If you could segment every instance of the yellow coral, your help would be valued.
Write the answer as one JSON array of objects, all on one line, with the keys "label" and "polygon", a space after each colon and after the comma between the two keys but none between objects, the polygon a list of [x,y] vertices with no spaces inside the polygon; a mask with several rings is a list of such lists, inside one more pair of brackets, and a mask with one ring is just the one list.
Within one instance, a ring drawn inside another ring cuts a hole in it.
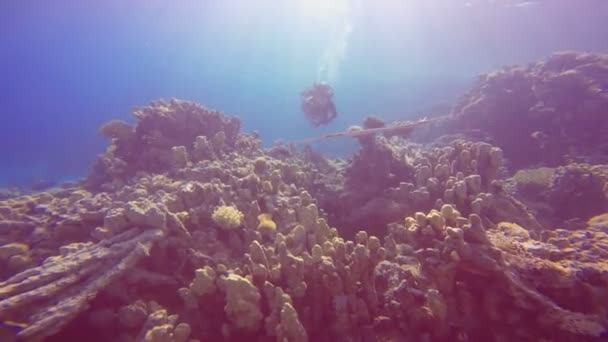
[{"label": "yellow coral", "polygon": [[276,223],[272,220],[272,214],[268,213],[263,213],[259,215],[258,214],[258,218],[259,224],[257,228],[263,233],[273,233],[276,231],[277,227]]},{"label": "yellow coral", "polygon": [[213,221],[217,224],[222,228],[228,230],[238,228],[242,223],[244,215],[236,207],[232,206],[224,206],[226,205],[218,207],[213,213],[212,216]]}]

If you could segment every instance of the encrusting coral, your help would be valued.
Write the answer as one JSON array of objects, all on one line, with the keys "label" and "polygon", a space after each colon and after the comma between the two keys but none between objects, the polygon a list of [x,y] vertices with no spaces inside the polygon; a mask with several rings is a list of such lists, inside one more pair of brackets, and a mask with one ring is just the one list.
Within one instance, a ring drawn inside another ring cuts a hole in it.
[{"label": "encrusting coral", "polygon": [[[434,140],[432,127],[459,125],[454,121],[395,129],[374,117],[346,136],[355,137],[362,147],[351,159],[329,160],[308,147],[298,150],[284,143],[262,150],[256,135],[241,134],[239,120],[186,100],[163,100],[134,111],[138,123],[110,122],[100,132],[113,140],[85,181],[51,192],[15,196],[0,200],[0,319],[23,326],[16,337],[27,340],[74,340],[161,341],[165,342],[208,341],[601,341],[608,329],[608,216],[605,166],[594,164],[596,150],[573,143],[591,154],[586,163],[557,165],[533,170],[520,170],[512,166],[559,160],[538,155],[515,157],[515,144],[499,134],[493,143],[462,134]],[[528,68],[511,68],[484,77],[456,110],[465,127],[497,120],[540,129],[531,114],[553,108],[552,116],[562,118],[568,111],[592,121],[599,118],[583,110],[575,98],[561,99],[564,89],[582,90],[585,99],[601,107],[603,95],[594,90],[599,81],[589,70],[605,70],[604,56],[561,54]],[[526,112],[506,119],[491,111],[517,95]],[[551,122],[545,133],[550,136],[555,128]],[[419,142],[404,140],[401,133]]]}]

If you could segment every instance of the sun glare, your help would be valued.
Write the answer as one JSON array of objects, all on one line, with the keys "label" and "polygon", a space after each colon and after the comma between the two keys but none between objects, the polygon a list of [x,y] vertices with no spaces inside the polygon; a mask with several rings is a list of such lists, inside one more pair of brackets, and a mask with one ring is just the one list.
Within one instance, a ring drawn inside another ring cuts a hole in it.
[{"label": "sun glare", "polygon": [[339,19],[349,15],[349,10],[352,0],[299,0],[298,5],[299,14],[304,17],[310,20],[326,21]]}]

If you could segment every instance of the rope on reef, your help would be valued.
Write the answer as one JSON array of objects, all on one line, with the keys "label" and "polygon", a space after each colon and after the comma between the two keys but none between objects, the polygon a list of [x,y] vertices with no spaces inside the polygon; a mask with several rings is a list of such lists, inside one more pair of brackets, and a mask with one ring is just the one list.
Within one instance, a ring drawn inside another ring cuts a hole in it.
[{"label": "rope on reef", "polygon": [[391,126],[387,127],[351,130],[331,133],[320,136],[305,139],[293,142],[296,145],[307,144],[332,138],[349,137],[355,138],[377,134],[389,134],[406,136],[410,134],[419,127],[444,121],[449,119],[449,116],[442,116],[429,119],[424,118],[414,122],[400,122]]}]

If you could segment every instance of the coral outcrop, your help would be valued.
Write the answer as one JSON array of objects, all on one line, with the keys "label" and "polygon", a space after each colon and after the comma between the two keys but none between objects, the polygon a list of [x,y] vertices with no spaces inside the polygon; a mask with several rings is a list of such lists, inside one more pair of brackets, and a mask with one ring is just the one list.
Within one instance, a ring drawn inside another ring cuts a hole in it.
[{"label": "coral outcrop", "polygon": [[173,168],[185,167],[191,159],[197,161],[218,156],[237,149],[246,149],[257,145],[255,139],[240,134],[241,123],[237,117],[228,117],[219,111],[211,110],[193,102],[172,99],[156,101],[145,107],[132,109],[137,122],[135,127],[121,121],[110,121],[99,130],[101,134],[113,140],[105,154],[99,157],[88,180],[91,187],[110,180],[123,180],[139,171],[154,172],[163,172]]},{"label": "coral outcrop", "polygon": [[608,55],[576,52],[560,52],[543,61],[524,66],[512,66],[480,76],[475,87],[454,107],[453,114],[457,118],[449,123],[460,128],[479,129],[490,134],[503,149],[515,168],[537,165],[556,166],[571,162],[606,163],[608,122],[605,117],[608,110]]}]

